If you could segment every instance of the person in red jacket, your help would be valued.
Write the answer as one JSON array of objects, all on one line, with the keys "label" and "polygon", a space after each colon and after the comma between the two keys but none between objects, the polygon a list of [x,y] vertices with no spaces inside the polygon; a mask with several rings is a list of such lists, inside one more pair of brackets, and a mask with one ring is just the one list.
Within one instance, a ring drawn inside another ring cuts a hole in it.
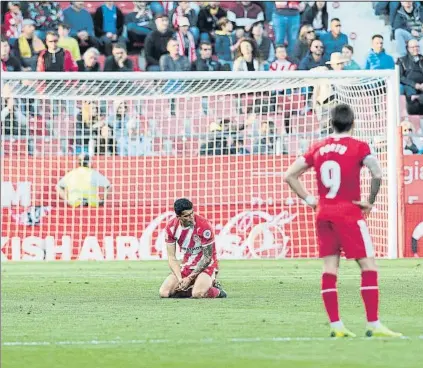
[{"label": "person in red jacket", "polygon": [[57,32],[53,31],[49,31],[46,36],[46,40],[47,50],[42,50],[38,58],[37,67],[37,71],[42,72],[74,72],[78,71],[78,67],[76,63],[73,59],[71,53],[68,51],[58,47],[58,40],[59,38]]}]

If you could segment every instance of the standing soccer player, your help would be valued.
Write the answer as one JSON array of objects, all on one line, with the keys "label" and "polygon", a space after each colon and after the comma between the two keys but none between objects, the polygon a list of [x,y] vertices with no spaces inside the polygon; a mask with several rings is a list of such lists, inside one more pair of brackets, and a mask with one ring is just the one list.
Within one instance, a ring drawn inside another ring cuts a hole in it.
[{"label": "standing soccer player", "polygon": [[[336,287],[341,249],[345,254],[346,258],[355,259],[361,269],[361,293],[367,316],[366,336],[399,337],[403,335],[392,331],[380,323],[378,316],[379,293],[378,286],[378,274],[375,262],[373,246],[363,214],[369,214],[372,208],[380,188],[382,174],[378,159],[371,154],[368,144],[353,138],[354,114],[351,108],[345,104],[339,104],[331,111],[334,134],[313,146],[304,156],[297,159],[288,169],[285,175],[285,180],[294,192],[312,208],[317,208],[316,225],[320,256],[324,262],[321,291],[325,307],[330,321],[332,337],[355,337],[355,335],[344,326],[339,316],[337,285]],[[319,202],[306,191],[298,178],[311,167],[315,168],[319,198]],[[360,201],[360,172],[363,165],[369,169],[372,175],[370,195],[367,201]]]},{"label": "standing soccer player", "polygon": [[[169,266],[172,272],[165,280],[160,288],[159,293],[160,297],[165,298],[191,297],[196,298],[226,298],[227,294],[221,287],[219,283],[215,281],[215,277],[218,271],[218,263],[216,253],[214,232],[210,223],[203,217],[194,213],[192,201],[182,198],[175,201],[174,206],[176,217],[167,224],[165,229],[166,235],[166,242]],[[177,243],[183,255],[181,266],[176,258],[176,247]]]}]

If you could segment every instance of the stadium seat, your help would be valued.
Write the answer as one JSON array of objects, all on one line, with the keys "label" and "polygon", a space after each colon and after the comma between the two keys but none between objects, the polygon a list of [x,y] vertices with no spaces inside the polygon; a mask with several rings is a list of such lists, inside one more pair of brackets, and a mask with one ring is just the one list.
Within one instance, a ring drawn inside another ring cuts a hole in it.
[{"label": "stadium seat", "polygon": [[46,123],[44,119],[40,117],[31,117],[29,121],[28,128],[29,126],[30,135],[37,136],[49,136],[50,134],[47,129],[46,127]]}]

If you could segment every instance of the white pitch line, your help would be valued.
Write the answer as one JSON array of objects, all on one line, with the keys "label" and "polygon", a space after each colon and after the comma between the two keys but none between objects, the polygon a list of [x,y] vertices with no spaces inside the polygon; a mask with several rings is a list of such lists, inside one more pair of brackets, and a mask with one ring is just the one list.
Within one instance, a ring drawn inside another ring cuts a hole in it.
[{"label": "white pitch line", "polygon": [[[0,345],[7,347],[56,346],[71,346],[80,345],[84,346],[97,345],[149,345],[162,344],[166,345],[179,344],[200,343],[204,344],[223,343],[246,343],[269,342],[304,342],[327,341],[345,341],[364,340],[368,341],[375,340],[386,340],[394,341],[399,339],[387,338],[374,338],[362,337],[347,339],[342,338],[338,339],[327,337],[273,337],[263,338],[259,337],[245,338],[241,337],[239,338],[219,339],[207,338],[199,340],[172,340],[166,339],[122,340],[98,340],[76,341],[62,341],[50,342],[46,341],[32,342],[24,342],[20,341],[12,342],[4,342]],[[414,337],[403,336],[398,340],[423,340],[423,335]]]}]

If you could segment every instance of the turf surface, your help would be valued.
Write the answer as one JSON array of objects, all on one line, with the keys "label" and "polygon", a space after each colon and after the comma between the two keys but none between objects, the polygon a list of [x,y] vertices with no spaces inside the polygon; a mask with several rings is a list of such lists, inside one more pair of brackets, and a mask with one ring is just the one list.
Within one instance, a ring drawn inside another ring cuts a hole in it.
[{"label": "turf surface", "polygon": [[[421,367],[423,346],[423,267],[421,260],[380,261],[381,315],[383,322],[391,328],[403,332],[409,339],[398,340],[352,339],[332,340],[328,338],[328,325],[320,297],[320,274],[321,266],[319,261],[233,261],[221,262],[221,280],[229,295],[228,299],[206,300],[159,300],[158,288],[168,272],[166,262],[54,263],[2,263],[2,327],[2,368],[88,367],[156,367],[211,368],[224,367],[261,368],[269,367],[328,368],[335,367],[352,368],[363,367],[398,368]],[[343,262],[339,285],[341,315],[346,325],[360,336],[364,334],[364,313],[359,291],[359,270],[353,262]]]}]

